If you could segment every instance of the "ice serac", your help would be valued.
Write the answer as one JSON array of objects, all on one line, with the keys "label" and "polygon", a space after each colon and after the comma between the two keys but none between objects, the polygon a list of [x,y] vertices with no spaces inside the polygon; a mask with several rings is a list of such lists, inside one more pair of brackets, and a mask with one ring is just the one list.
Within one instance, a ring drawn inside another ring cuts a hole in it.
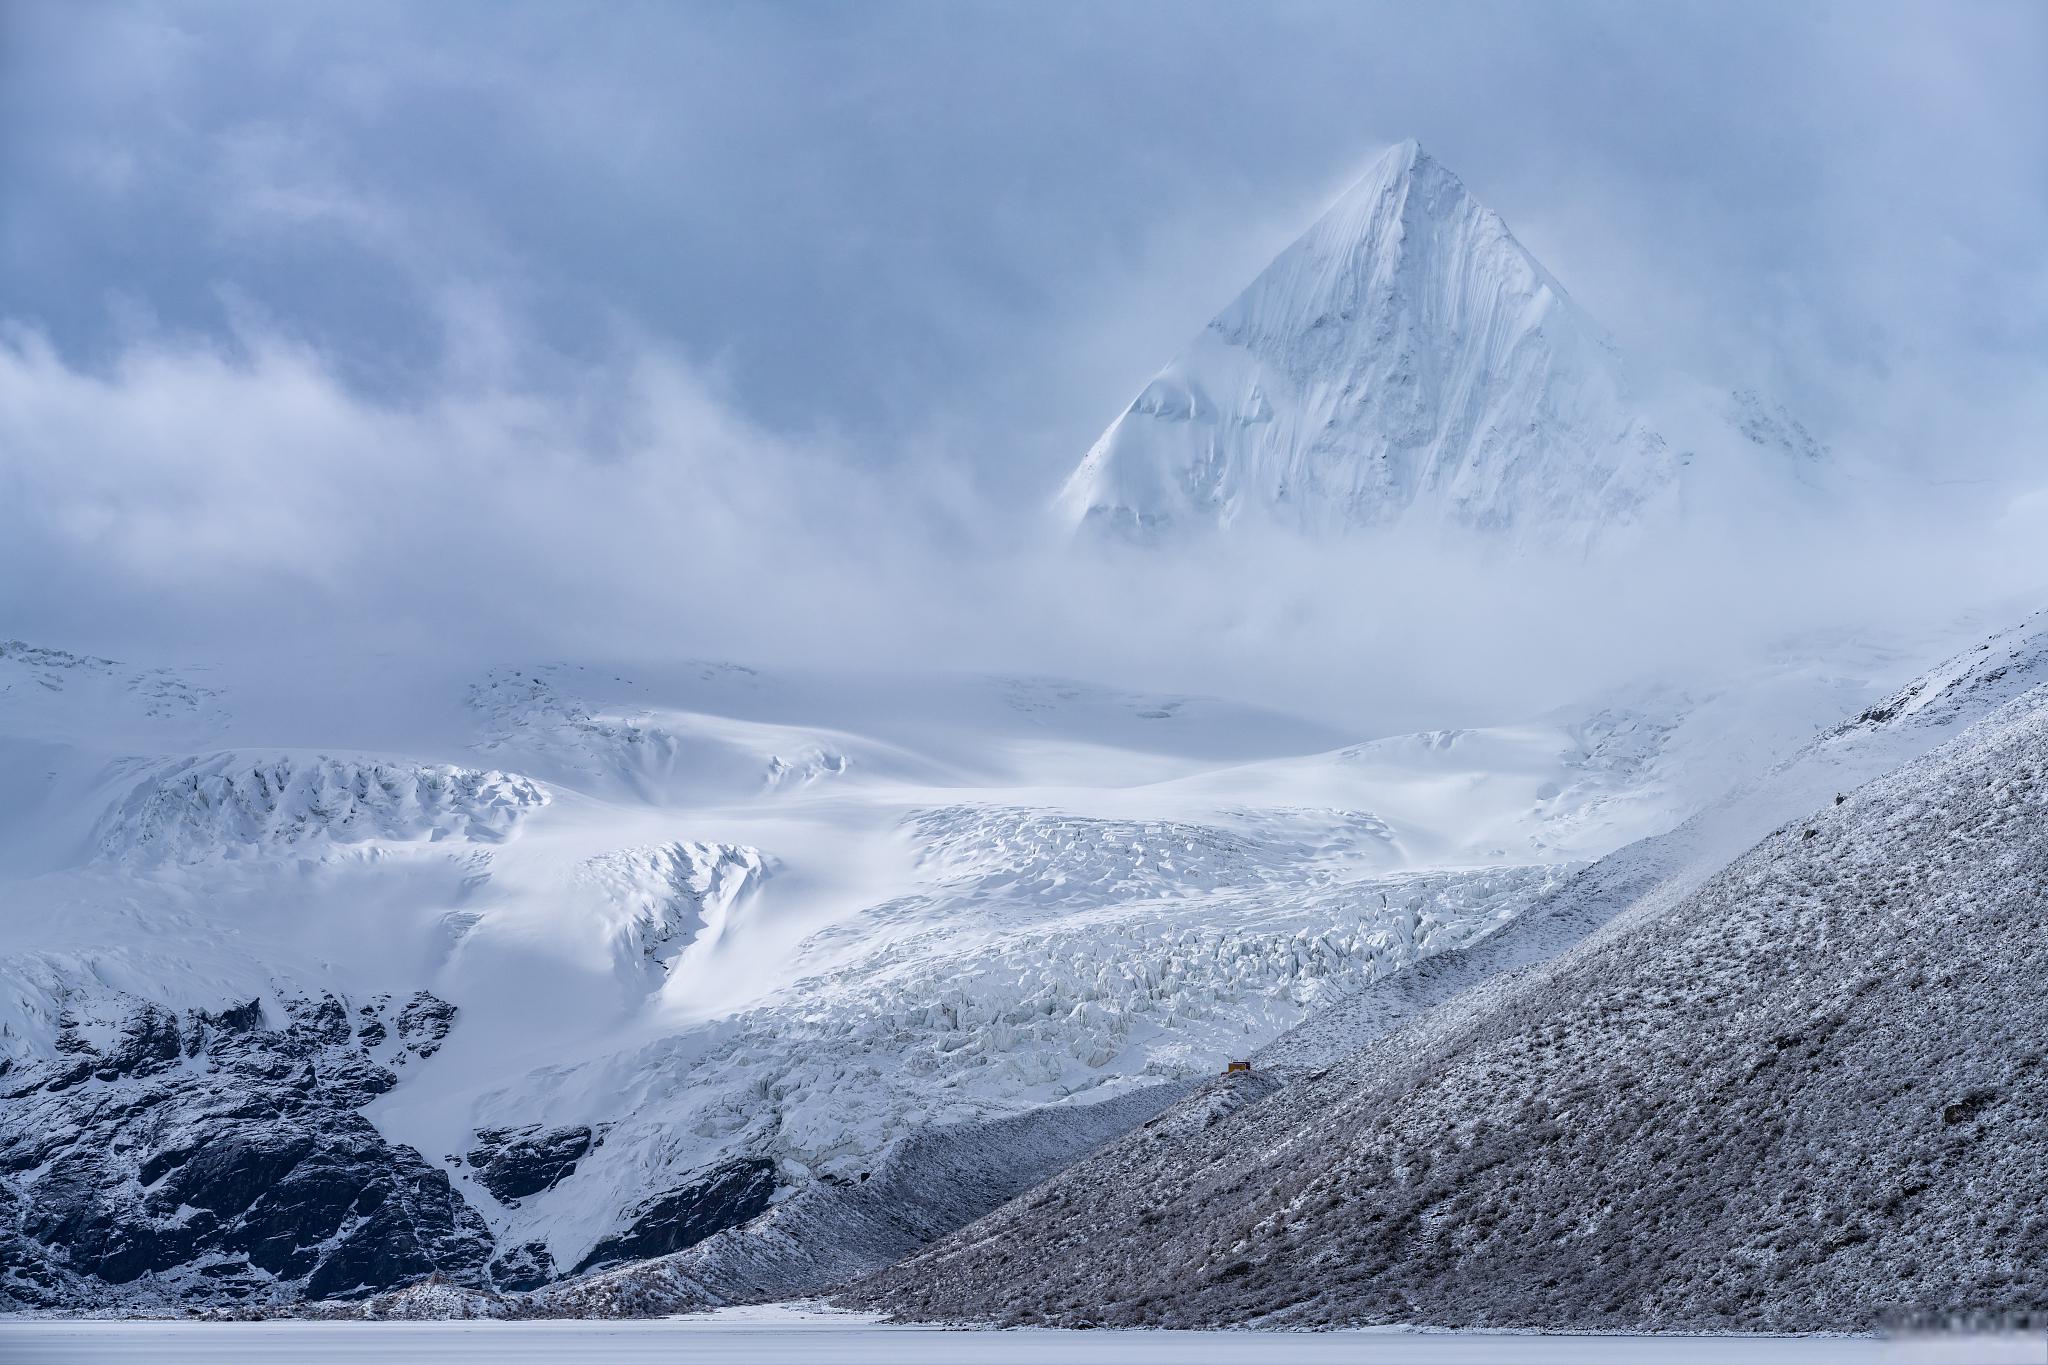
[{"label": "ice serac", "polygon": [[1679,459],[1635,412],[1614,346],[1489,208],[1476,201],[1458,178],[1410,140],[1390,150],[1155,378],[1091,449],[1062,492],[1061,510],[1076,525],[1141,540],[1263,521],[1317,534],[1350,533],[1414,521],[1464,527],[1523,543],[1584,544],[1614,528],[1635,525],[1675,505]]}]

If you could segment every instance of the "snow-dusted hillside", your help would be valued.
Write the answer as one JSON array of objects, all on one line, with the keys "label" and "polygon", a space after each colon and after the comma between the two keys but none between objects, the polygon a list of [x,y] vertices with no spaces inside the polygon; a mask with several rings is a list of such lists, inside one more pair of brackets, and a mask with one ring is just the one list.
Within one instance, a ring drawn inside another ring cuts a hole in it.
[{"label": "snow-dusted hillside", "polygon": [[1103,1325],[1404,1323],[1621,1330],[1863,1330],[1901,1316],[2025,1313],[2041,1301],[2048,1270],[2037,1228],[2043,1154],[2031,1135],[2047,1110],[2040,885],[2048,867],[2048,707],[2038,620],[1945,667],[1801,753],[1765,791],[1782,798],[1825,773],[1951,741],[1856,789],[1825,797],[1716,875],[1676,895],[1619,896],[1621,916],[1562,955],[1503,957],[1364,1037],[1366,1046],[1310,1071],[1225,1077],[994,1214],[854,1290],[849,1301],[915,1317]]},{"label": "snow-dusted hillside", "polygon": [[1871,781],[1928,752],[2021,694],[2048,683],[2048,617],[2038,613],[1945,660],[1889,696],[1813,736],[1775,763],[1760,757],[1759,711],[1728,713],[1729,705],[1753,707],[1787,678],[1753,677],[1734,694],[1694,708],[1683,728],[1738,762],[1715,769],[1727,782],[1695,781],[1695,790],[1724,790],[1666,832],[1651,834],[1600,859],[1530,905],[1512,923],[1468,948],[1441,954],[1320,1010],[1257,1054],[1262,1068],[1286,1070],[1326,1066],[1439,1007],[1464,1008],[1517,973],[1552,960],[1624,913],[1642,916],[1677,903],[1777,826]]},{"label": "snow-dusted hillside", "polygon": [[1392,148],[1149,384],[1090,451],[1062,492],[1062,508],[1072,520],[1143,537],[1183,529],[1272,521],[1291,528],[1331,533],[1407,522],[1445,523],[1550,543],[1573,544],[1674,508],[1681,459],[1639,414],[1612,343],[1459,179],[1411,141]]},{"label": "snow-dusted hillside", "polygon": [[[328,660],[286,676],[184,677],[10,645],[0,658],[4,906],[0,921],[0,1171],[10,1200],[9,1293],[28,1302],[79,1302],[105,1276],[118,1302],[367,1292],[438,1267],[473,1282],[524,1289],[582,1268],[674,1252],[808,1191],[919,1177],[891,1160],[907,1139],[939,1132],[1036,1133],[1014,1172],[1099,1130],[1092,1120],[1003,1128],[1005,1121],[1114,1099],[1143,1113],[1146,1087],[1203,1076],[1404,966],[1488,936],[1588,860],[1685,817],[1750,762],[1879,695],[1841,668],[1802,664],[1689,689],[1647,688],[1514,725],[1353,742],[1316,724],[1197,696],[1143,696],[1045,678],[922,679],[775,674],[709,663],[638,671],[566,664],[441,674],[384,660]],[[784,1227],[856,1227],[860,1209],[812,1200]],[[352,1190],[410,1190],[388,1219],[364,1221]],[[919,1226],[977,1210],[966,1193],[924,1209]],[[294,1116],[282,1129],[230,1120],[268,1109]]]}]

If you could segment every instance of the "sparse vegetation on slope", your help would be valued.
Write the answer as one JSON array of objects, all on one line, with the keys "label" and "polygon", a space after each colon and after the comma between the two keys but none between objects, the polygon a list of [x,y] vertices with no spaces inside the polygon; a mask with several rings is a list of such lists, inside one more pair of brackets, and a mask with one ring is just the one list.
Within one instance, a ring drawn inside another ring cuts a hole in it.
[{"label": "sparse vegetation on slope", "polygon": [[1114,1324],[1303,1326],[1381,1322],[1640,1329],[1842,1330],[1921,1310],[2015,1312],[2048,1303],[2048,1145],[2048,934],[2048,692],[2036,689],[1949,745],[1780,831],[1667,912],[1623,919],[1550,965],[1430,1015],[1323,1072],[1240,1107],[1216,1105],[1191,1123],[1185,1106],[851,1293],[855,1301],[915,1317]]}]

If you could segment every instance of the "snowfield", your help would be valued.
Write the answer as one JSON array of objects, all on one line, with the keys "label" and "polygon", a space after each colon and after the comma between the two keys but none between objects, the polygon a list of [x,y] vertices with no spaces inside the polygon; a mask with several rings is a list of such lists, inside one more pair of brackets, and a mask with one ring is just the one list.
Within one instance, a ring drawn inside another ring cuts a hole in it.
[{"label": "snowfield", "polygon": [[810,1365],[814,1361],[1006,1365],[1230,1365],[1252,1358],[1288,1365],[1625,1365],[1650,1357],[1680,1365],[1719,1365],[1761,1360],[1810,1365],[2033,1365],[2041,1356],[2036,1336],[1986,1336],[1879,1341],[1865,1338],[1658,1337],[1372,1332],[1266,1334],[1251,1342],[1238,1332],[1063,1332],[1039,1329],[971,1333],[866,1323],[849,1315],[769,1309],[673,1321],[582,1323],[240,1323],[0,1322],[0,1348],[13,1365],[71,1365],[75,1362],[218,1362],[290,1360],[308,1365],[400,1359],[618,1363],[686,1359],[713,1365]]},{"label": "snowfield", "polygon": [[[9,1292],[19,1304],[251,1302],[395,1288],[436,1265],[479,1286],[522,1291],[605,1265],[694,1252],[692,1289],[614,1293],[618,1301],[701,1304],[823,1287],[822,1265],[861,1271],[987,1208],[1221,1067],[1413,963],[1485,940],[1581,865],[1701,807],[1744,761],[1880,695],[1839,668],[1802,663],[1683,693],[1649,688],[1514,725],[1353,742],[1314,723],[1193,696],[1140,696],[1045,678],[886,679],[781,675],[710,663],[640,673],[564,665],[439,676],[378,661],[324,661],[286,677],[185,676],[15,645],[1,658],[7,915],[0,922],[0,1046],[5,1055]],[[277,1172],[310,1171],[313,1148],[245,1126],[247,1147],[202,1153],[168,1137],[269,1105],[285,1085],[295,1134],[353,1133],[333,1183],[277,1195]],[[975,1174],[945,1195],[891,1159],[912,1136],[950,1130],[1018,1143],[1006,1176]],[[775,1275],[723,1230],[785,1205],[814,1240],[846,1237],[854,1261],[804,1251]],[[419,996],[445,1015],[429,1050],[399,1038],[395,1006]],[[886,1231],[847,1190],[886,1180],[906,1213]],[[350,1185],[416,1191],[366,1222]],[[1069,1115],[1042,1132],[1002,1126],[1039,1111]],[[115,1265],[111,1292],[85,1277]]]}]

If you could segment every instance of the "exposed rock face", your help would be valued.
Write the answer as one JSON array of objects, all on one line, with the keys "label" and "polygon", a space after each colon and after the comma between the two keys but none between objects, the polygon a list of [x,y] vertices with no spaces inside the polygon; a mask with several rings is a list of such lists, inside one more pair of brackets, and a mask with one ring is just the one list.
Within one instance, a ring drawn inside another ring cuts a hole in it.
[{"label": "exposed rock face", "polygon": [[767,1209],[777,1186],[774,1162],[759,1158],[737,1161],[715,1168],[699,1181],[653,1198],[633,1211],[631,1223],[624,1231],[602,1239],[576,1268],[577,1273],[621,1262],[666,1255],[690,1246],[726,1228],[746,1222]]},{"label": "exposed rock face", "polygon": [[503,1290],[517,1292],[538,1289],[556,1278],[559,1269],[546,1242],[535,1240],[502,1250],[493,1260],[490,1266],[491,1279]]},{"label": "exposed rock face", "polygon": [[61,1021],[55,1057],[0,1072],[0,1306],[142,1306],[154,1300],[256,1302],[364,1294],[405,1284],[437,1272],[461,1282],[481,1282],[491,1239],[482,1220],[417,1152],[388,1143],[358,1110],[397,1082],[390,1063],[429,1052],[447,1031],[453,1007],[421,992],[395,1011],[383,1000],[355,1010],[336,996],[247,1001],[222,1011],[179,1014],[128,996],[105,996],[73,1004]]},{"label": "exposed rock face", "polygon": [[422,990],[414,994],[399,1011],[396,1020],[396,1028],[401,1046],[397,1061],[402,1065],[413,1059],[424,1060],[435,1054],[454,1023],[455,1007]]},{"label": "exposed rock face", "polygon": [[1105,1324],[1312,1326],[1375,1323],[1622,1329],[1850,1330],[1933,1310],[2012,1315],[2048,1302],[2048,1154],[2034,1135],[2048,1122],[2048,949],[2041,887],[2048,884],[2048,689],[2035,689],[1952,743],[1785,827],[1689,895],[1632,909],[1564,955],[1451,1000],[1322,1071],[1278,1084],[1258,1073],[1215,1081],[1165,1116],[853,1291],[850,1301],[922,1318]]},{"label": "exposed rock face", "polygon": [[577,1162],[601,1140],[590,1126],[580,1126],[544,1131],[536,1124],[516,1129],[498,1128],[477,1131],[478,1146],[468,1153],[467,1160],[481,1182],[499,1202],[515,1206],[518,1200],[550,1189],[575,1172]]}]

